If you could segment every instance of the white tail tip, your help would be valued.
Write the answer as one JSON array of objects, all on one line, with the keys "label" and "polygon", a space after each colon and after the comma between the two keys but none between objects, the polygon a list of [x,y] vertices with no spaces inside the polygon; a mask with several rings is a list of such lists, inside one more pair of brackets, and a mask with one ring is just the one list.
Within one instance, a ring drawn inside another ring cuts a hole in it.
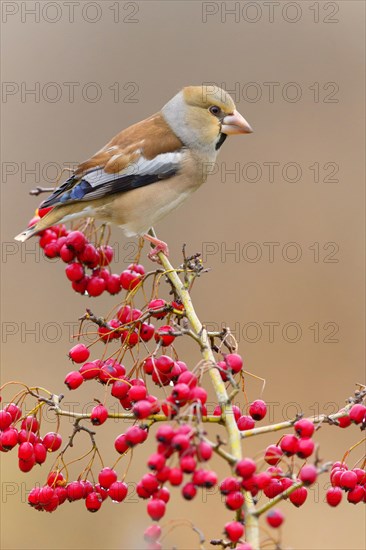
[{"label": "white tail tip", "polygon": [[29,229],[25,231],[24,231],[13,238],[17,241],[24,242],[34,234],[33,229]]}]

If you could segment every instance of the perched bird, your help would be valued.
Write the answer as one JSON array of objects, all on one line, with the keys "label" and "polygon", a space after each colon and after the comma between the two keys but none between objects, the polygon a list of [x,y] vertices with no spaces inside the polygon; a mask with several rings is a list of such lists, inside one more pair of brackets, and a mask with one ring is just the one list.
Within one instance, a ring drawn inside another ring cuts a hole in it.
[{"label": "perched bird", "polygon": [[147,233],[154,224],[179,205],[206,180],[210,168],[215,161],[218,151],[228,135],[251,133],[253,129],[237,110],[231,96],[224,90],[211,86],[187,86],[175,95],[159,112],[146,119],[123,130],[92,157],[78,166],[71,176],[40,204],[39,209],[51,209],[36,223],[14,238],[23,241],[43,230],[56,224],[83,217],[91,217],[120,226],[127,236],[141,236],[153,243],[155,247],[151,254],[155,255],[160,251],[168,252],[166,243]]}]

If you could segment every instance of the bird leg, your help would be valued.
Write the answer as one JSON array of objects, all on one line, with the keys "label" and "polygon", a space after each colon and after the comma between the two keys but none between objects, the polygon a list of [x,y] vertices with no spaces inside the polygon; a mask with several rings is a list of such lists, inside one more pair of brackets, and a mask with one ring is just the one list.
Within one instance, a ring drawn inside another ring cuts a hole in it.
[{"label": "bird leg", "polygon": [[146,232],[143,236],[144,239],[150,242],[154,245],[155,245],[148,255],[148,258],[153,261],[159,261],[157,256],[159,252],[163,252],[164,255],[169,256],[169,252],[167,244],[163,241],[152,235]]}]

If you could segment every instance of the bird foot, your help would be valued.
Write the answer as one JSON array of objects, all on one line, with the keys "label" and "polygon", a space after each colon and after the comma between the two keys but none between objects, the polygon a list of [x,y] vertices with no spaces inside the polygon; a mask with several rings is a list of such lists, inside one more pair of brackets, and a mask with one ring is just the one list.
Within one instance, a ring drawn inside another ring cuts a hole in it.
[{"label": "bird foot", "polygon": [[161,251],[165,256],[169,257],[169,250],[167,244],[163,241],[152,236],[148,234],[144,234],[143,238],[148,241],[155,245],[153,249],[149,252],[148,257],[151,260],[155,262],[161,263],[159,259],[158,255]]}]

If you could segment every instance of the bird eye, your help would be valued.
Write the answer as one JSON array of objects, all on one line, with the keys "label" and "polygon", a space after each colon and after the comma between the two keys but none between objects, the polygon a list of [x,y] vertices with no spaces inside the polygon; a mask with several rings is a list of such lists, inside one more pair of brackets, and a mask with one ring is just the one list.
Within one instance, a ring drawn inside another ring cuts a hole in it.
[{"label": "bird eye", "polygon": [[221,112],[219,107],[218,107],[214,105],[209,108],[210,113],[214,115],[214,116],[218,116],[220,113]]}]

